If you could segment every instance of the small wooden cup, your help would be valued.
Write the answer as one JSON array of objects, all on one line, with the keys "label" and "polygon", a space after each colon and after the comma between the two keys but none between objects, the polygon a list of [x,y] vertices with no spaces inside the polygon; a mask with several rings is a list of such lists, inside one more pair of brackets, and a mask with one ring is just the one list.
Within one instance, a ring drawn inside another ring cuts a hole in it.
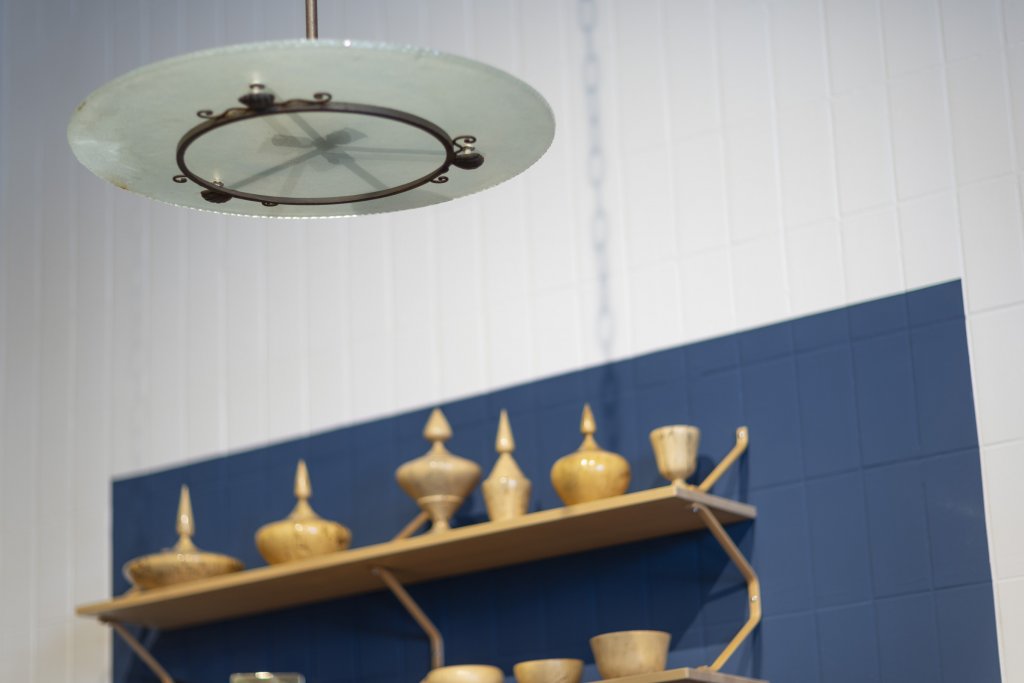
[{"label": "small wooden cup", "polygon": [[578,659],[568,659],[554,658],[520,662],[514,665],[514,675],[517,683],[580,683],[582,678],[583,661]]},{"label": "small wooden cup", "polygon": [[663,631],[641,630],[602,633],[590,639],[591,646],[599,672],[603,679],[609,679],[640,674],[659,672],[665,669],[671,634]]}]

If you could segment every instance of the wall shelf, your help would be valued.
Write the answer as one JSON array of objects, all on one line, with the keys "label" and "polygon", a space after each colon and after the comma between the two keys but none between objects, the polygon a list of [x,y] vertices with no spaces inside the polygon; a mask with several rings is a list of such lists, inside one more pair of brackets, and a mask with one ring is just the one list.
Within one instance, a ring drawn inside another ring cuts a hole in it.
[{"label": "wall shelf", "polygon": [[[296,562],[255,568],[250,570],[147,591],[132,591],[110,600],[78,606],[78,615],[165,629],[175,629],[386,589],[386,583],[372,570],[382,567],[406,585],[664,536],[709,528],[698,507],[708,511],[721,525],[755,519],[755,507],[685,487],[671,485],[577,505],[536,512],[509,520],[468,525],[437,534],[428,533]],[[719,683],[747,680],[706,671],[681,669],[655,675],[622,679],[622,683],[670,683],[692,681]],[[671,677],[677,672],[686,672],[690,678]]]},{"label": "wall shelf", "polygon": [[693,668],[685,667],[658,672],[605,680],[597,683],[767,683],[767,681],[716,672],[701,668]]}]

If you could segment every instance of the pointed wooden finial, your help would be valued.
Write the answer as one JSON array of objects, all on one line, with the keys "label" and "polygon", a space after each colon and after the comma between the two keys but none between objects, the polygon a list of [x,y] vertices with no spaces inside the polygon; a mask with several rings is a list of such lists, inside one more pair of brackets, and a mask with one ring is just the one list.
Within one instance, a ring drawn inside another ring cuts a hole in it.
[{"label": "pointed wooden finial", "polygon": [[424,438],[431,442],[444,442],[451,438],[452,432],[450,425],[440,408],[435,408],[431,413],[426,423],[423,433]]},{"label": "pointed wooden finial", "polygon": [[194,534],[194,522],[189,489],[187,485],[181,485],[176,530],[180,537],[191,538]]},{"label": "pointed wooden finial", "polygon": [[582,414],[580,426],[581,435],[592,436],[596,431],[596,422],[594,418],[592,410],[588,403],[585,403]]},{"label": "pointed wooden finial", "polygon": [[304,460],[300,459],[297,465],[294,486],[294,494],[297,499],[302,500],[307,500],[312,496],[311,484],[307,466]]},{"label": "pointed wooden finial", "polygon": [[496,451],[500,454],[511,454],[515,449],[515,443],[508,416],[507,411],[503,408],[500,413],[499,422],[495,444]]}]

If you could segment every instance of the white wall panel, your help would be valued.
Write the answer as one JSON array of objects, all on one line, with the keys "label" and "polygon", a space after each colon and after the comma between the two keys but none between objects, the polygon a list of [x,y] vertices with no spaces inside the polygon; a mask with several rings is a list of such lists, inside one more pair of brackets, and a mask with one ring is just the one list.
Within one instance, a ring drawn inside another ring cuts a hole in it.
[{"label": "white wall panel", "polygon": [[981,311],[1024,300],[1024,236],[1021,225],[1019,187],[1015,176],[1004,176],[998,179],[974,184],[961,188],[959,196],[961,222],[963,229],[963,247],[965,272],[968,278],[967,293],[970,311]]},{"label": "white wall panel", "polygon": [[948,70],[949,97],[957,178],[960,183],[967,183],[1007,173],[1013,168],[1014,146],[1010,130],[1009,106],[1006,100],[1007,78],[1003,52],[988,51],[952,64]]},{"label": "white wall panel", "polygon": [[844,217],[841,227],[847,295],[854,300],[865,300],[882,297],[884,293],[905,288],[900,256],[901,247],[895,209],[868,212]]},{"label": "white wall panel", "polygon": [[925,196],[901,203],[899,211],[904,276],[907,288],[912,289],[924,286],[928,283],[940,281],[960,271],[962,259],[960,246],[959,225],[956,196],[950,191]]},{"label": "white wall panel", "polygon": [[888,86],[892,121],[893,154],[898,195],[903,200],[951,187],[953,183],[953,169],[952,146],[944,84],[944,73],[942,69],[931,69],[916,72],[891,79]]},{"label": "white wall panel", "polygon": [[947,60],[952,62],[981,53],[1002,42],[1000,0],[939,0],[941,11],[943,35]]},{"label": "white wall panel", "polygon": [[894,173],[892,155],[892,141],[890,137],[887,93],[883,87],[871,87],[836,96],[832,101],[839,202],[842,212],[851,212],[891,204],[894,199]]},{"label": "white wall panel", "polygon": [[798,316],[828,308],[828,302],[847,298],[840,227],[837,221],[828,221],[819,224],[786,231],[786,260],[788,288],[792,315]]},{"label": "white wall panel", "polygon": [[883,27],[886,64],[889,75],[894,76],[936,66],[942,63],[942,34],[940,27],[939,11],[935,0],[882,0],[881,7]]},{"label": "white wall panel", "polygon": [[781,173],[781,199],[784,221],[787,226],[796,226],[819,222],[837,216],[836,165],[834,147],[834,134],[831,114],[827,101],[818,100],[780,110],[778,118],[778,139]]},{"label": "white wall panel", "polygon": [[883,35],[878,4],[877,0],[864,0],[857,2],[846,0],[824,0],[832,93],[843,93],[875,84],[883,80],[886,72],[883,53]]},{"label": "white wall panel", "polygon": [[[1020,352],[1024,283],[1020,160],[1024,142],[1024,4],[1016,0],[648,0],[632,3],[562,0],[321,2],[321,35],[420,44],[485,60],[524,78],[549,100],[558,124],[549,154],[520,178],[464,201],[397,215],[308,223],[225,218],[156,205],[106,185],[74,162],[63,138],[73,104],[102,82],[152,60],[226,43],[302,36],[302,3],[271,0],[40,0],[34,3],[0,0],[0,604],[0,662],[14,679],[50,683],[108,680],[108,636],[101,627],[70,618],[73,604],[105,595],[109,586],[109,479],[117,476],[295,436],[627,356],[964,276],[1006,681],[1024,681],[1024,663],[1010,645],[1021,632],[1023,570],[1014,543],[1024,535],[1024,519],[1012,513],[1023,443]],[[39,532],[65,540],[41,545]]]}]

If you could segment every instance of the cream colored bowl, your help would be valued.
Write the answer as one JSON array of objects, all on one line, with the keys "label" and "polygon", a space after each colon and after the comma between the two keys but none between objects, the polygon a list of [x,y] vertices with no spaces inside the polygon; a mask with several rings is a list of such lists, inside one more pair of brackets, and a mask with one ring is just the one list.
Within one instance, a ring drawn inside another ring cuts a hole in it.
[{"label": "cream colored bowl", "polygon": [[658,672],[665,669],[671,634],[662,631],[644,630],[633,630],[601,634],[590,639],[591,646],[599,672],[603,679]]},{"label": "cream colored bowl", "polygon": [[500,668],[489,665],[453,665],[432,669],[423,680],[423,683],[504,683],[505,676]]},{"label": "cream colored bowl", "polygon": [[525,661],[514,665],[514,675],[517,683],[581,683],[583,667],[583,661],[578,659],[568,659],[555,658]]}]

